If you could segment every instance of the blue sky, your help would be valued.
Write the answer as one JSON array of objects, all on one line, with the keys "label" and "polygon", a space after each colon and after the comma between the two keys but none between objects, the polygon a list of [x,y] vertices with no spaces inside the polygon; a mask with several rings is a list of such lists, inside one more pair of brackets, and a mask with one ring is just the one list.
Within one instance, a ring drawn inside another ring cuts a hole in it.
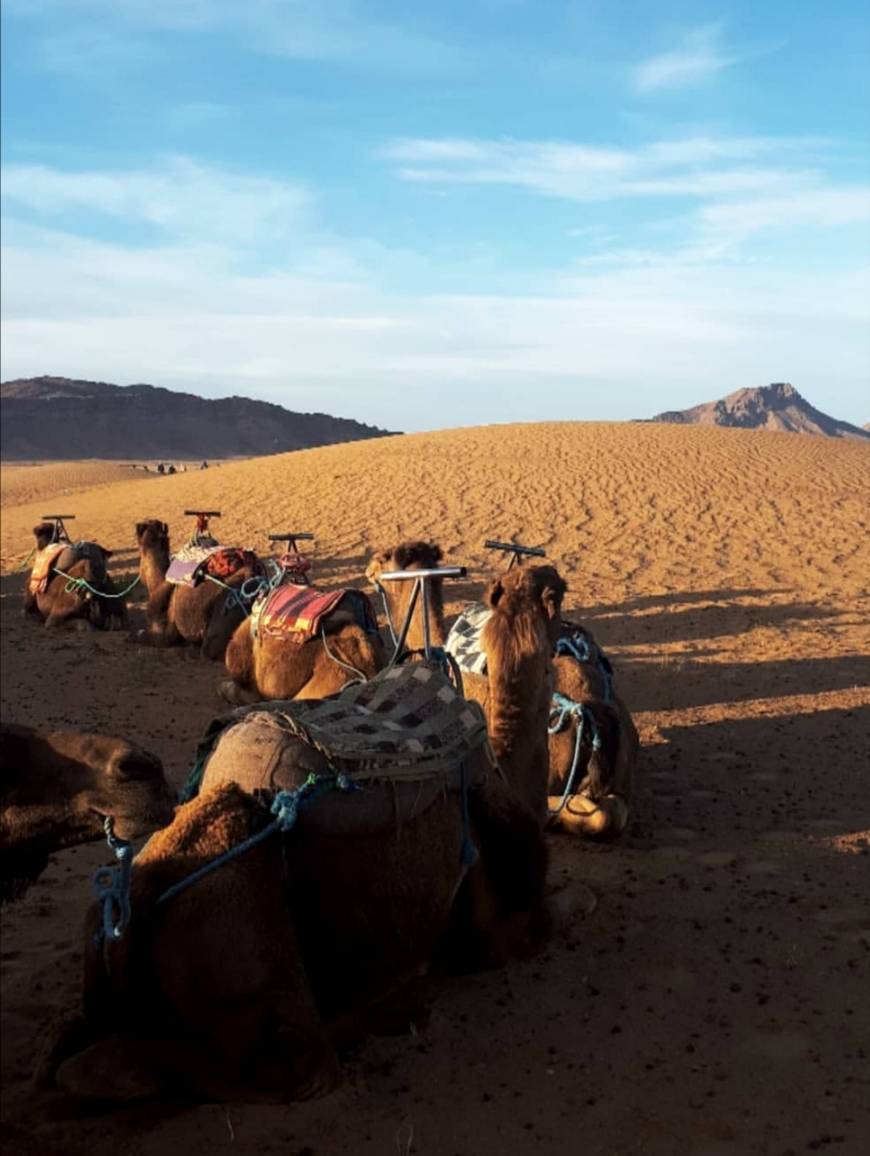
[{"label": "blue sky", "polygon": [[53,373],[121,382],[145,381],[215,396],[239,393],[408,430],[503,420],[624,419],[694,404],[745,387],[788,379],[818,407],[858,424],[870,420],[870,23],[864,2],[681,3],[446,0],[436,4],[296,0],[3,0],[3,377]]}]

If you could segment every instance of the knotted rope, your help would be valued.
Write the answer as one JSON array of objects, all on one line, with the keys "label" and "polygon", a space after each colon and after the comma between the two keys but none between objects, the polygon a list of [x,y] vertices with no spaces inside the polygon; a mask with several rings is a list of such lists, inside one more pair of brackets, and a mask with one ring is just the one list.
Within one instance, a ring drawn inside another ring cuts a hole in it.
[{"label": "knotted rope", "polygon": [[157,901],[157,906],[161,906],[220,867],[234,860],[259,845],[278,832],[287,833],[294,827],[302,804],[309,803],[332,788],[345,792],[360,789],[344,772],[325,776],[313,773],[297,788],[277,792],[271,806],[271,812],[275,819],[259,832],[209,862],[166,890]]},{"label": "knotted rope", "polygon": [[586,727],[591,731],[591,747],[594,752],[601,750],[602,742],[594,716],[585,704],[575,702],[560,693],[553,693],[548,734],[560,733],[568,725],[571,718],[575,718],[575,741],[572,762],[563,795],[557,808],[548,810],[551,815],[558,815],[565,807],[569,798],[573,793],[573,789],[580,763],[580,755]]},{"label": "knotted rope", "polygon": [[132,843],[114,836],[112,817],[106,816],[103,824],[107,842],[118,860],[118,864],[98,869],[93,878],[93,886],[96,897],[102,906],[102,936],[109,939],[120,939],[130,919],[130,890],[133,856]]}]

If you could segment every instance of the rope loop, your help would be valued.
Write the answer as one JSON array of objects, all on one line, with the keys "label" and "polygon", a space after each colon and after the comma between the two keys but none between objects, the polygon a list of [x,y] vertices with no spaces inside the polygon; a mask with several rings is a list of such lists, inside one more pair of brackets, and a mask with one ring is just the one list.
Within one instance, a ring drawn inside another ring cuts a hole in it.
[{"label": "rope loop", "polygon": [[580,757],[585,733],[587,726],[591,734],[591,747],[594,752],[601,750],[602,742],[598,727],[594,716],[586,704],[576,702],[556,691],[552,698],[548,734],[558,734],[567,727],[571,718],[575,719],[575,736],[573,756],[564,791],[558,806],[554,809],[549,809],[549,815],[559,815],[572,795],[580,764]]},{"label": "rope loop", "polygon": [[107,842],[118,860],[118,865],[98,869],[93,878],[95,896],[102,906],[102,936],[111,940],[117,940],[121,938],[129,922],[131,913],[130,891],[133,857],[133,849],[130,843],[115,836],[113,832],[113,820],[111,816],[106,816],[103,823]]},{"label": "rope loop", "polygon": [[116,599],[125,597],[142,580],[138,574],[132,583],[122,591],[117,593],[112,593],[94,588],[84,578],[71,575],[54,566],[53,572],[67,580],[64,592],[79,594],[83,589],[88,591],[93,595],[105,599]]}]

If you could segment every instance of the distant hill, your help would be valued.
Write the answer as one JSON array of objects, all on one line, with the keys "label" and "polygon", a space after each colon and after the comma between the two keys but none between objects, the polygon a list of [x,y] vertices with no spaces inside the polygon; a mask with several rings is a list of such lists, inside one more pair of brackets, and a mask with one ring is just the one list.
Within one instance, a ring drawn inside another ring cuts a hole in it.
[{"label": "distant hill", "polygon": [[775,383],[765,387],[741,389],[718,401],[704,403],[686,410],[663,412],[650,420],[675,424],[694,424],[746,428],[757,428],[826,436],[865,439],[870,438],[870,432],[857,426],[833,418],[816,409],[805,400],[790,383]]},{"label": "distant hill", "polygon": [[211,400],[142,383],[126,386],[48,376],[4,382],[0,387],[0,456],[6,460],[144,459],[190,459],[261,455],[383,436],[391,432],[359,422],[318,413],[295,413],[278,405],[237,396]]}]

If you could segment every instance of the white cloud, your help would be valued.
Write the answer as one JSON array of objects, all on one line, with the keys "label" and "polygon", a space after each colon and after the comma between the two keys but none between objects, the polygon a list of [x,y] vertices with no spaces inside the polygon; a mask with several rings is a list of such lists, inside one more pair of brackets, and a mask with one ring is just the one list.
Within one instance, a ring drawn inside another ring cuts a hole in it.
[{"label": "white cloud", "polygon": [[56,217],[78,212],[147,225],[171,237],[206,238],[243,245],[266,241],[273,245],[296,230],[311,200],[303,187],[289,182],[242,175],[199,164],[179,156],[148,170],[65,171],[41,165],[11,165],[3,169],[3,192],[6,203],[33,214]]}]

